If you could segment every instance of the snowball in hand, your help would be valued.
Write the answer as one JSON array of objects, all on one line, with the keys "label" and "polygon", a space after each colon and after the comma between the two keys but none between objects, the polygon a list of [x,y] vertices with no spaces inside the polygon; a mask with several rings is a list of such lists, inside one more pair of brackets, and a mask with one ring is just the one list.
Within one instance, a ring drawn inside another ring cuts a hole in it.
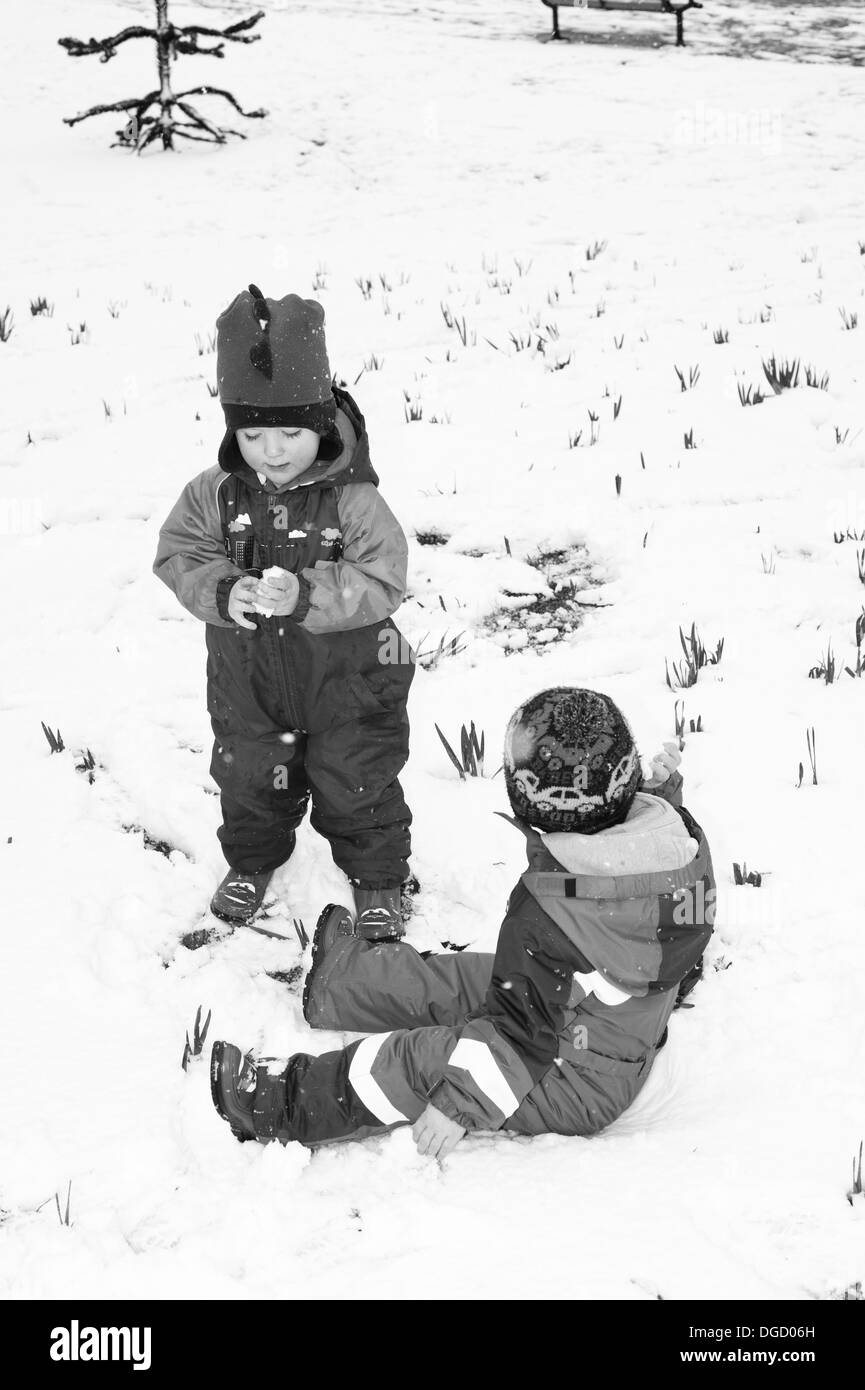
[{"label": "snowball in hand", "polygon": [[[281,583],[283,576],[287,576],[290,572],[279,566],[271,566],[264,570],[262,576],[263,580],[270,582],[276,587],[281,587]],[[273,615],[273,608],[261,603],[255,602],[255,611],[264,616],[269,617]]]}]

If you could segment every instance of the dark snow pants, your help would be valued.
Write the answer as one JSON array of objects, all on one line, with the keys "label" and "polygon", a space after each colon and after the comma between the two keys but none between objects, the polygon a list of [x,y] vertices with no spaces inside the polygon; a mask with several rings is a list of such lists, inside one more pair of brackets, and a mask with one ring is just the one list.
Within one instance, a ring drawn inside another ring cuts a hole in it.
[{"label": "dark snow pants", "polygon": [[[481,1010],[492,975],[494,955],[474,952],[422,956],[406,943],[377,946],[354,937],[338,941],[314,975],[305,1013],[312,1027],[370,1033],[362,1042],[315,1057],[300,1053],[290,1059],[286,1072],[286,1127],[289,1138],[308,1145],[363,1138],[415,1121],[422,1114],[458,1042],[467,1016]],[[582,1136],[597,1133],[626,1109],[647,1080],[657,1045],[675,1002],[675,990],[654,996],[647,1012],[644,999],[620,1006],[624,1028],[634,1027],[633,1048],[645,1054],[633,1062],[575,1046],[574,1010],[567,1011],[555,1061],[501,1128],[522,1135],[553,1133]]]},{"label": "dark snow pants", "polygon": [[[398,887],[408,876],[411,816],[397,777],[408,757],[409,726],[406,703],[414,668],[407,662],[364,672],[350,670],[351,648],[340,665],[325,650],[294,679],[289,696],[281,688],[285,655],[276,649],[267,660],[277,635],[266,630],[251,634],[214,629],[209,633],[208,704],[215,740],[210,771],[220,789],[223,823],[217,834],[230,867],[245,872],[274,870],[288,859],[311,796],[313,828],[329,841],[335,862],[351,880],[368,888]],[[294,644],[298,659],[308,656]]]}]

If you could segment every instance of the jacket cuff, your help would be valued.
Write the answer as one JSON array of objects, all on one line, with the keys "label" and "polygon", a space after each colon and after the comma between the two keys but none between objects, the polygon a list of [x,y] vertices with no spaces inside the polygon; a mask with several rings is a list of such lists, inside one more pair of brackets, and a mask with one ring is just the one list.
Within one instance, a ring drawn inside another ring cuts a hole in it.
[{"label": "jacket cuff", "polygon": [[298,576],[299,588],[298,600],[290,617],[298,623],[302,623],[308,614],[311,604],[311,584],[304,576]]},{"label": "jacket cuff", "polygon": [[228,609],[228,601],[231,590],[240,576],[236,575],[228,575],[219,580],[216,587],[216,605],[219,615],[228,622],[233,622]]},{"label": "jacket cuff", "polygon": [[682,774],[676,768],[667,781],[658,788],[651,789],[653,793],[668,802],[672,807],[677,808],[682,806],[683,798],[682,792],[683,784]]},{"label": "jacket cuff", "polygon": [[250,576],[261,579],[263,571],[259,568],[252,567],[241,572],[223,577],[217,584],[216,591],[216,605],[219,615],[228,622],[233,623],[228,610],[228,597],[234,585],[239,578]]},{"label": "jacket cuff", "polygon": [[428,1092],[428,1101],[441,1113],[455,1123],[468,1130],[477,1127],[477,1117],[463,1113],[455,1102],[452,1090],[446,1079],[442,1077]]}]

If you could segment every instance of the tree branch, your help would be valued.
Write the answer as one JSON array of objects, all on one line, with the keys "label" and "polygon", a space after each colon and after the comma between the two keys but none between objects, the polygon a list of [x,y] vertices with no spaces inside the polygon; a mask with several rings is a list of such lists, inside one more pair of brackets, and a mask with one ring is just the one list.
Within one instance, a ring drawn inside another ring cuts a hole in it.
[{"label": "tree branch", "polygon": [[191,129],[187,128],[185,123],[174,127],[174,132],[177,136],[204,143],[214,143],[213,138],[205,134],[194,134]]},{"label": "tree branch", "polygon": [[[235,35],[244,30],[252,27],[264,17],[265,13],[263,10],[259,10],[249,17],[226,27],[225,32],[226,36]],[[257,38],[261,36],[254,36]]]},{"label": "tree branch", "polygon": [[250,17],[242,21],[238,21],[224,29],[218,29],[205,26],[193,25],[179,27],[176,32],[188,35],[200,35],[223,38],[240,43],[251,43],[259,40],[262,35],[242,36],[241,31],[251,28],[264,17],[264,11],[258,11]]},{"label": "tree branch", "polygon": [[225,133],[218,127],[214,125],[203,116],[190,104],[178,99],[176,104],[189,118],[192,125],[208,132],[213,139],[220,143],[225,143]]},{"label": "tree branch", "polygon": [[212,56],[222,59],[224,55],[224,49],[221,44],[211,48],[204,48],[199,45],[198,39],[186,40],[177,37],[173,38],[173,48],[178,53],[195,56]]},{"label": "tree branch", "polygon": [[138,106],[139,98],[133,98],[108,104],[94,106],[72,118],[63,118],[63,123],[71,126],[92,116],[115,111],[128,110]]},{"label": "tree branch", "polygon": [[225,99],[242,115],[247,118],[261,118],[266,117],[267,111],[263,109],[257,109],[250,111],[244,110],[232,93],[223,89],[207,85],[205,85],[177,93],[175,99],[180,103],[181,99],[190,95],[219,95]]},{"label": "tree branch", "polygon": [[85,56],[97,53],[101,54],[100,61],[104,63],[113,58],[119,45],[134,38],[148,37],[155,40],[157,36],[156,30],[140,26],[130,26],[114,36],[103,39],[91,38],[85,41],[69,37],[58,39],[58,43],[65,48],[70,56]]},{"label": "tree branch", "polygon": [[152,141],[160,136],[164,128],[154,119],[153,124],[147,132],[146,136],[138,141],[136,147],[136,151],[139,155],[143,149]]}]

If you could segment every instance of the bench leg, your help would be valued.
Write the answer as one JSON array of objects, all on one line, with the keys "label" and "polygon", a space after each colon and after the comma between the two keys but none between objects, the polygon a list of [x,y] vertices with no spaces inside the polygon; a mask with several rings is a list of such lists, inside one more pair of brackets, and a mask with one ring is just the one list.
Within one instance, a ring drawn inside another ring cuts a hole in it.
[{"label": "bench leg", "polygon": [[684,10],[678,8],[676,11],[677,33],[676,46],[685,46],[683,30],[684,20]]},{"label": "bench leg", "polygon": [[552,39],[559,39],[561,38],[558,19],[558,6],[552,6],[552,21],[553,25],[552,34]]}]

